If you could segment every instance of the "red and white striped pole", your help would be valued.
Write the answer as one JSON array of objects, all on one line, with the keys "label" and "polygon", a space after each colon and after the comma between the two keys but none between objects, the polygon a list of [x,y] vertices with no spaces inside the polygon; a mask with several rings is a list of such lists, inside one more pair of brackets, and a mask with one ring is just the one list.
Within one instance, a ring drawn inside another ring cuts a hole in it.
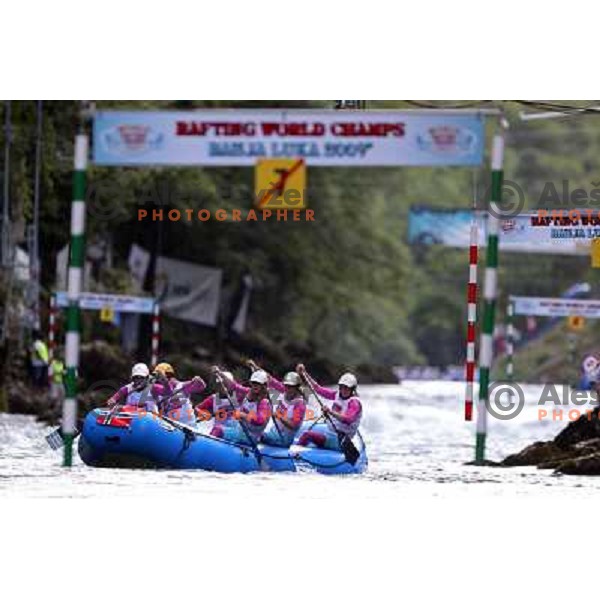
[{"label": "red and white striped pole", "polygon": [[[51,365],[55,355],[56,335],[56,298],[55,294],[50,295],[49,319],[48,342],[48,352],[49,356],[48,359],[49,365]],[[48,371],[48,378],[50,382],[52,377],[50,368]]]},{"label": "red and white striped pole", "polygon": [[470,236],[469,261],[469,279],[467,291],[467,334],[465,378],[466,382],[465,399],[465,420],[471,421],[473,413],[474,383],[474,379],[476,366],[475,353],[475,334],[477,303],[477,277],[478,255],[478,225],[476,212],[474,211],[471,225]]},{"label": "red and white striped pole", "polygon": [[160,337],[160,311],[158,302],[155,302],[154,307],[152,321],[151,355],[151,367],[155,367],[158,362],[158,357]]}]

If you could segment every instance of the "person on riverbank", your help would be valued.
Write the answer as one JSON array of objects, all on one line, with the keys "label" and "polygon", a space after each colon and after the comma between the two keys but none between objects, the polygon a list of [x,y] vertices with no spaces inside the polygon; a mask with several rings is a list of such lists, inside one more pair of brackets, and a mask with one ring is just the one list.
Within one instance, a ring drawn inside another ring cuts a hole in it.
[{"label": "person on riverbank", "polygon": [[32,382],[35,387],[42,388],[46,386],[48,382],[48,373],[49,351],[47,345],[43,340],[39,330],[35,330],[33,333],[33,340],[30,349],[30,359]]},{"label": "person on riverbank", "polygon": [[315,391],[326,400],[330,402],[330,406],[323,404],[323,413],[328,417],[325,424],[316,426],[305,432],[300,437],[299,444],[305,446],[311,443],[321,448],[340,450],[338,432],[345,434],[351,439],[357,432],[362,418],[362,405],[358,395],[357,388],[358,383],[354,374],[348,372],[343,374],[338,381],[338,390],[330,389],[319,385],[308,373],[304,365],[300,363],[297,367],[298,375],[309,382]]}]

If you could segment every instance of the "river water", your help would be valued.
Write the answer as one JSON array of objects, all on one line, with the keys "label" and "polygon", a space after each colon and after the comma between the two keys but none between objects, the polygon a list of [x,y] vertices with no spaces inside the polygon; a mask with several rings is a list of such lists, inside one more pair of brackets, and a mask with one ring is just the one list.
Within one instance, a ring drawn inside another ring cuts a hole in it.
[{"label": "river water", "polygon": [[[145,496],[179,493],[188,496],[226,493],[260,497],[288,493],[307,498],[333,498],[342,492],[365,498],[439,496],[459,496],[463,494],[507,495],[566,494],[570,496],[588,496],[600,488],[600,478],[559,476],[532,468],[502,469],[464,465],[473,458],[474,424],[463,421],[464,384],[455,382],[407,382],[397,385],[362,386],[361,393],[364,403],[364,418],[361,430],[368,448],[369,472],[360,476],[334,477],[303,473],[274,474],[266,473],[225,475],[198,471],[148,471],[97,469],[87,467],[76,457],[75,465],[71,470],[60,467],[61,454],[50,449],[43,438],[50,428],[27,416],[0,414],[0,497],[39,497],[43,498]],[[513,420],[503,421],[489,418],[488,458],[498,460],[536,440],[549,439],[566,425],[566,421],[539,420],[537,400],[541,391],[541,386],[524,386],[526,405],[522,413]]]}]

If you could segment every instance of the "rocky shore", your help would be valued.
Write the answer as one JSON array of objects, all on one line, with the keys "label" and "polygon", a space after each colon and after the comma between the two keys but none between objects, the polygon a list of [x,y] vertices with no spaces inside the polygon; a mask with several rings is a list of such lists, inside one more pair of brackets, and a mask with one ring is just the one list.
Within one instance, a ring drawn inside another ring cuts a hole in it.
[{"label": "rocky shore", "polygon": [[576,421],[569,423],[552,441],[536,442],[528,446],[518,453],[506,457],[498,466],[510,467],[517,466],[536,466],[541,469],[550,469],[557,473],[573,475],[600,475],[600,406],[588,414],[584,414]]}]

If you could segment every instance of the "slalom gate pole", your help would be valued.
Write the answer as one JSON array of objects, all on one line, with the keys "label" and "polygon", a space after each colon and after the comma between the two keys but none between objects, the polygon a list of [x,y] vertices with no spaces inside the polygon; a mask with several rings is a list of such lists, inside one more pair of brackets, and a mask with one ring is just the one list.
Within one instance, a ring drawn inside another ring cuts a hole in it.
[{"label": "slalom gate pole", "polygon": [[480,342],[479,369],[479,394],[476,435],[475,464],[482,464],[485,460],[485,448],[487,432],[487,416],[488,410],[490,374],[493,356],[493,338],[497,290],[498,240],[499,222],[498,213],[501,202],[503,178],[504,137],[497,133],[493,139],[491,162],[491,192],[490,205],[487,216],[487,236],[486,264],[483,294],[484,298],[483,317],[483,325]]},{"label": "slalom gate pole", "polygon": [[160,338],[160,308],[158,302],[154,302],[154,306],[152,320],[152,327],[151,350],[151,367],[155,366],[158,362],[158,358]]},{"label": "slalom gate pole", "polygon": [[507,355],[506,370],[506,374],[507,380],[512,382],[514,377],[514,343],[515,339],[514,320],[514,307],[512,299],[509,297],[507,308],[507,318],[506,341],[506,351]]},{"label": "slalom gate pole", "polygon": [[76,429],[77,411],[77,373],[79,362],[81,320],[79,302],[82,285],[85,249],[85,218],[86,206],[85,202],[86,180],[86,174],[88,158],[88,137],[85,133],[81,132],[75,136],[73,191],[73,199],[71,207],[71,232],[67,295],[68,301],[66,324],[65,360],[66,365],[65,384],[66,392],[63,404],[62,430],[64,442],[63,466],[72,467],[72,447]]},{"label": "slalom gate pole", "polygon": [[[55,356],[56,334],[56,298],[53,292],[50,296],[49,317],[48,340],[48,352],[49,356],[48,363],[50,366]],[[52,376],[50,368],[48,371],[48,380],[51,382]]]},{"label": "slalom gate pole", "polygon": [[467,288],[467,337],[466,352],[465,375],[466,386],[465,393],[465,421],[472,421],[473,403],[474,381],[476,364],[475,361],[475,331],[477,311],[477,279],[478,257],[478,229],[477,214],[474,209],[471,226],[470,235],[469,262],[469,280]]}]

